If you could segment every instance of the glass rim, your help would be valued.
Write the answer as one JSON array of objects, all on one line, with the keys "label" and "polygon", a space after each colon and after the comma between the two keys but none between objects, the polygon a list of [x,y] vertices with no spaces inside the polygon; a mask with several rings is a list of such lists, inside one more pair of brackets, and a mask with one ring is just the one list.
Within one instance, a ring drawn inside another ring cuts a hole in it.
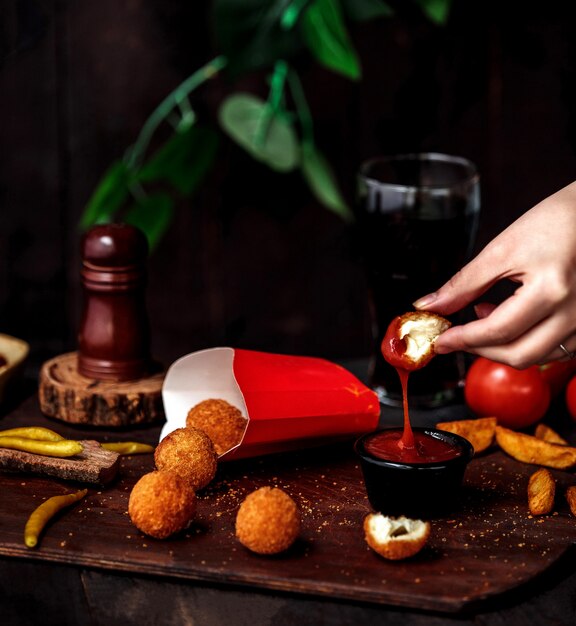
[{"label": "glass rim", "polygon": [[[410,191],[419,189],[422,190],[429,190],[450,189],[464,185],[477,184],[480,178],[478,170],[475,163],[465,157],[437,152],[409,152],[373,157],[362,162],[360,166],[358,176],[367,181],[393,189],[397,189]],[[391,163],[395,161],[434,161],[461,165],[466,169],[468,175],[456,182],[449,184],[425,184],[419,185],[390,182],[381,181],[366,173],[366,170],[375,164],[384,163]]]}]

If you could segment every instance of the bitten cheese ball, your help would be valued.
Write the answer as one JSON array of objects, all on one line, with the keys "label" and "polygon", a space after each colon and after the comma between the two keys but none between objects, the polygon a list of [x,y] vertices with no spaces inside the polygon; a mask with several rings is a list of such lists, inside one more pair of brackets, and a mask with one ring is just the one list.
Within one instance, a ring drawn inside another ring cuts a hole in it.
[{"label": "bitten cheese ball", "polygon": [[428,364],[435,355],[434,345],[437,337],[451,326],[451,322],[437,314],[425,311],[413,311],[394,318],[387,329],[381,345],[382,354],[385,360],[395,367],[411,371],[421,368]]},{"label": "bitten cheese ball", "polygon": [[301,523],[299,510],[294,500],[285,492],[279,488],[262,487],[248,495],[239,507],[236,519],[236,535],[239,541],[247,548],[256,553],[266,555],[279,553],[289,548],[299,535]]},{"label": "bitten cheese ball", "polygon": [[168,472],[153,471],[142,476],[134,486],[130,495],[128,507],[128,512],[132,522],[141,532],[158,539],[164,539],[186,528],[192,520],[196,511],[197,499],[194,491],[187,481],[175,474]]},{"label": "bitten cheese ball", "polygon": [[222,399],[207,399],[192,407],[188,413],[186,423],[187,427],[195,427],[203,431],[210,437],[219,456],[227,452],[241,442],[248,422],[239,409]]},{"label": "bitten cheese ball", "polygon": [[363,524],[366,542],[376,552],[385,558],[392,560],[399,560],[411,557],[418,553],[426,544],[429,538],[431,530],[430,522],[410,519],[403,516],[396,518],[385,516],[379,513],[371,513],[366,516]]},{"label": "bitten cheese ball", "polygon": [[201,489],[210,483],[215,476],[217,468],[217,454],[210,438],[202,430],[187,427],[174,430],[161,440],[156,448],[154,458],[157,470],[169,471],[185,478],[194,490]]}]

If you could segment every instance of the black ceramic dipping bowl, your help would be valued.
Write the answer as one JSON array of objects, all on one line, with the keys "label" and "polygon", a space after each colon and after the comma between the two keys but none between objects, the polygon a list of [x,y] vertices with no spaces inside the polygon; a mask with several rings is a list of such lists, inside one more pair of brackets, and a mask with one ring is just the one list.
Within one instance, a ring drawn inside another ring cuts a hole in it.
[{"label": "black ceramic dipping bowl", "polygon": [[[470,442],[459,435],[431,428],[413,428],[414,433],[440,439],[458,450],[458,455],[446,460],[426,462],[410,462],[387,460],[374,455],[366,447],[370,440],[385,431],[379,430],[362,436],[355,442],[354,449],[360,460],[366,489],[369,501],[374,510],[388,516],[404,515],[410,517],[427,518],[449,513],[458,508],[465,469],[475,453]],[[387,432],[397,431],[401,437],[402,428],[386,429]]]}]

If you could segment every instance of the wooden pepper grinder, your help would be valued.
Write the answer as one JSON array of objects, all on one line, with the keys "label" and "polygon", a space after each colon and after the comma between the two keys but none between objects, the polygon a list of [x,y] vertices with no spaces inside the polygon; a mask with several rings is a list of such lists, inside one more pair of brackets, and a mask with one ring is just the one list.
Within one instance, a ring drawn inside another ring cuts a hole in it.
[{"label": "wooden pepper grinder", "polygon": [[108,224],[96,226],[86,233],[82,242],[82,267],[81,274],[84,290],[84,308],[78,338],[79,343],[78,370],[81,375],[89,378],[112,381],[134,380],[146,376],[150,370],[150,337],[148,319],[145,302],[146,264],[148,253],[147,239],[139,229],[127,224]]},{"label": "wooden pepper grinder", "polygon": [[165,418],[161,394],[164,372],[151,358],[149,323],[145,304],[146,268],[148,249],[146,237],[138,228],[125,224],[109,224],[94,226],[82,239],[82,262],[81,275],[84,291],[84,308],[78,335],[79,351],[61,355],[44,363],[40,371],[39,394],[40,408],[44,414],[67,422],[112,427],[154,422]]}]

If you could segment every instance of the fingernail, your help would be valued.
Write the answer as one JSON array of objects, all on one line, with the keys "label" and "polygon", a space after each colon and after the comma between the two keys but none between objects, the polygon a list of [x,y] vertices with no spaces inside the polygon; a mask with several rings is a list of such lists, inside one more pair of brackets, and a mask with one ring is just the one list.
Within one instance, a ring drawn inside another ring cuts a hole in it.
[{"label": "fingernail", "polygon": [[427,307],[437,300],[437,293],[434,292],[416,300],[412,305],[417,309],[423,309]]}]

